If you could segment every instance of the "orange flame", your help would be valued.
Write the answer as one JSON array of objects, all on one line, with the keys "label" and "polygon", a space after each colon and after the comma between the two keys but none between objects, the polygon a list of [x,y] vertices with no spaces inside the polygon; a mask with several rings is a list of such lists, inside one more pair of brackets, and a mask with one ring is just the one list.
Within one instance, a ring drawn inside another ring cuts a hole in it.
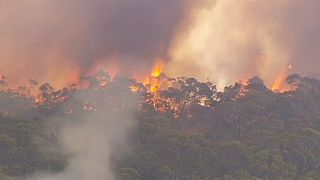
[{"label": "orange flame", "polygon": [[161,73],[162,75],[163,69],[163,64],[164,63],[161,62],[157,63],[154,67],[152,71],[151,76],[156,78],[160,77]]},{"label": "orange flame", "polygon": [[291,87],[287,84],[286,83],[286,78],[291,70],[293,69],[292,65],[290,65],[292,64],[288,65],[286,69],[280,73],[273,84],[271,89],[273,90],[271,91],[277,91],[281,92],[288,91],[292,89],[292,87]]},{"label": "orange flame", "polygon": [[129,87],[132,92],[139,92],[140,88],[137,86],[133,85]]},{"label": "orange flame", "polygon": [[282,89],[282,87],[284,84],[284,82],[286,78],[286,72],[281,72],[275,81],[272,86],[272,90],[274,91],[278,91]]},{"label": "orange flame", "polygon": [[158,63],[156,63],[152,70],[151,75],[144,79],[143,84],[147,86],[149,91],[153,93],[156,93],[160,88],[161,83],[160,80],[161,75],[163,72],[163,65],[162,61],[158,61]]}]

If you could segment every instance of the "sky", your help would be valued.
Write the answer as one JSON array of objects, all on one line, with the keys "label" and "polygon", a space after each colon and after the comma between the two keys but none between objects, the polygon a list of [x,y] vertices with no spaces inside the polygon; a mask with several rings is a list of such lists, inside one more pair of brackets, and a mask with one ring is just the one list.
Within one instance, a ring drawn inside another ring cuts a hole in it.
[{"label": "sky", "polygon": [[138,74],[148,73],[154,64],[160,60],[165,63],[164,70],[169,76],[193,76],[202,80],[211,80],[220,87],[254,76],[261,76],[269,86],[275,81],[280,74],[295,72],[310,76],[319,77],[320,21],[317,20],[320,15],[320,2],[316,0],[241,0],[130,0],[28,0],[1,0],[0,5],[0,73],[7,76],[12,83],[21,83],[31,78],[42,82],[47,81],[60,87],[71,81],[77,81],[79,77],[89,74],[99,68],[104,68],[113,73],[119,73],[131,76]]}]

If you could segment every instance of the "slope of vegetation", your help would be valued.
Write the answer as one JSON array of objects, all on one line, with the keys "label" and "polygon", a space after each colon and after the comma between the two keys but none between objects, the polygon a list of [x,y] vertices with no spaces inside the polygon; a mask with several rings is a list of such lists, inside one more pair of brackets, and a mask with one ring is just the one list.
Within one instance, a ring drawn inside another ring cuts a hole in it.
[{"label": "slope of vegetation", "polygon": [[[308,180],[319,179],[320,175],[320,82],[314,79],[297,75],[292,75],[287,78],[287,82],[294,90],[281,93],[269,90],[258,77],[252,78],[245,84],[237,83],[232,86],[225,88],[224,92],[218,92],[211,83],[201,83],[192,78],[169,79],[172,86],[160,90],[156,93],[149,93],[143,85],[130,79],[121,78],[111,81],[107,74],[101,73],[83,80],[87,83],[87,88],[79,88],[71,86],[62,90],[56,90],[48,84],[44,84],[39,87],[33,80],[29,87],[22,87],[17,90],[7,88],[4,81],[0,94],[0,179],[9,179],[14,177],[23,178],[40,171],[60,172],[68,165],[68,156],[57,149],[56,142],[59,135],[59,120],[77,120],[77,117],[91,116],[105,108],[112,108],[118,111],[125,111],[121,104],[116,104],[112,107],[103,106],[103,101],[112,101],[112,98],[120,98],[117,94],[117,88],[125,88],[129,91],[134,87],[132,94],[138,100],[138,104],[127,102],[126,106],[130,106],[136,109],[137,125],[130,135],[128,148],[132,152],[123,157],[116,154],[112,158],[117,179],[127,180],[240,180],[277,179],[281,180],[300,179]],[[40,95],[36,97],[30,95],[30,91],[36,88],[40,89]]]}]

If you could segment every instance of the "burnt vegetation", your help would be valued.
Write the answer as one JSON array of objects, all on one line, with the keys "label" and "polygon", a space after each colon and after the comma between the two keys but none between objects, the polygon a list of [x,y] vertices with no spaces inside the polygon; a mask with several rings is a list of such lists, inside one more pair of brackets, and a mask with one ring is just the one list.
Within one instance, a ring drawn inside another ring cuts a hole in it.
[{"label": "burnt vegetation", "polygon": [[[135,109],[138,123],[130,135],[130,148],[132,152],[124,157],[116,154],[112,158],[117,179],[124,180],[215,180],[272,179],[303,179],[307,180],[318,179],[320,175],[320,86],[319,80],[294,74],[289,76],[286,81],[293,89],[285,92],[274,92],[267,88],[261,79],[254,77],[244,83],[239,82],[225,88],[223,92],[219,92],[213,84],[200,82],[193,78],[169,78],[163,74],[159,76],[156,91],[150,91],[147,85],[125,77],[118,77],[112,80],[107,72],[99,72],[95,76],[82,78],[82,82],[78,85],[72,85],[58,91],[47,83],[42,85],[31,79],[28,86],[11,89],[6,82],[5,78],[1,78],[0,101],[0,179],[23,178],[40,171],[55,172],[60,172],[67,166],[68,154],[64,154],[55,148],[59,134],[59,119],[75,121],[80,117],[95,116],[96,112],[102,111],[106,108],[123,113],[131,109]],[[127,100],[117,91],[120,87],[134,96],[135,101]],[[108,103],[113,101],[122,103]]]}]

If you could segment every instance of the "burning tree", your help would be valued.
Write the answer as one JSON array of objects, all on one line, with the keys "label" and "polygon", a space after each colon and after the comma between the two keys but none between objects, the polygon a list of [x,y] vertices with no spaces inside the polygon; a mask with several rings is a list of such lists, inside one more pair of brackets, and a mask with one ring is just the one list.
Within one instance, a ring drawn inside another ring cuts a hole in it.
[{"label": "burning tree", "polygon": [[170,80],[173,86],[166,89],[160,90],[158,94],[154,98],[155,108],[161,110],[172,112],[175,118],[179,118],[184,117],[188,114],[187,110],[191,105],[212,106],[216,98],[216,88],[210,83],[202,83],[193,78],[188,78],[183,77],[179,78]]}]

